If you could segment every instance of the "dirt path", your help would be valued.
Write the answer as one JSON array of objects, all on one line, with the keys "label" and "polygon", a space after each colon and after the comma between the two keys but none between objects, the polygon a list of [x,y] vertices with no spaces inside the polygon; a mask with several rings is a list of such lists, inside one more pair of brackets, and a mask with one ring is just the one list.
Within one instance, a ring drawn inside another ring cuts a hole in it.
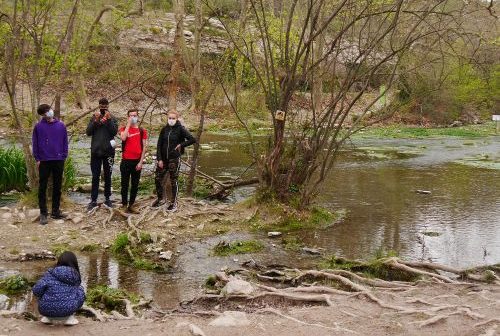
[{"label": "dirt path", "polygon": [[96,322],[89,318],[80,317],[80,325],[74,327],[54,326],[47,326],[37,322],[8,318],[0,318],[0,335],[66,335],[70,333],[74,336],[91,335],[197,335],[190,331],[190,324],[196,325],[207,335],[225,336],[242,335],[254,336],[269,335],[277,336],[282,335],[308,336],[315,335],[420,335],[458,335],[491,336],[496,335],[500,321],[500,286],[487,285],[473,286],[464,285],[434,284],[427,283],[419,285],[408,291],[403,292],[373,291],[377,296],[383,298],[392,304],[414,310],[408,314],[381,307],[360,297],[333,296],[331,307],[322,306],[267,308],[284,316],[267,311],[245,313],[234,322],[241,324],[236,326],[217,326],[209,325],[216,317],[204,317],[173,315],[164,316],[153,312],[146,313],[145,319]]}]

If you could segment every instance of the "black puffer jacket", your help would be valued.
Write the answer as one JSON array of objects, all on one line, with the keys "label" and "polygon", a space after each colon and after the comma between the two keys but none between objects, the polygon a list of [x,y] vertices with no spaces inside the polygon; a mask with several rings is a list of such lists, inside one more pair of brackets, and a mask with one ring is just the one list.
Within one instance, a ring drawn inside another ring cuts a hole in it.
[{"label": "black puffer jacket", "polygon": [[91,145],[91,155],[101,157],[111,157],[115,155],[115,149],[112,147],[110,142],[115,136],[117,134],[118,128],[117,120],[113,117],[112,117],[104,122],[99,118],[92,116],[87,127],[86,133],[88,136],[92,136]]},{"label": "black puffer jacket", "polygon": [[[178,120],[174,126],[167,125],[162,128],[158,139],[157,150],[157,160],[167,161],[170,159],[175,159],[181,156],[184,152],[184,148],[193,144],[197,141],[195,139],[191,134]],[[177,145],[181,145],[181,151],[175,150],[175,149]]]}]

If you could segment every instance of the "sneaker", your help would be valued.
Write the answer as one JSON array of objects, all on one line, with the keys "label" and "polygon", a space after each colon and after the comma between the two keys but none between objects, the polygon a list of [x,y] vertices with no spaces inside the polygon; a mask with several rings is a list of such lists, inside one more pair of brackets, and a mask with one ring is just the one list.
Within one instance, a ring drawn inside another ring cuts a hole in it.
[{"label": "sneaker", "polygon": [[93,201],[89,203],[87,207],[87,211],[90,212],[99,206],[97,204],[95,201]]},{"label": "sneaker", "polygon": [[156,208],[160,206],[164,203],[163,200],[159,199],[157,199],[151,206],[151,207]]},{"label": "sneaker", "polygon": [[64,325],[69,326],[71,326],[79,324],[79,321],[74,317],[76,316],[72,315],[70,316],[64,321]]},{"label": "sneaker", "polygon": [[44,225],[48,224],[48,222],[47,215],[43,214],[40,214],[40,219],[39,217],[40,225]]},{"label": "sneaker", "polygon": [[167,209],[168,212],[173,212],[177,211],[177,205],[174,203],[173,203],[169,205]]},{"label": "sneaker", "polygon": [[52,320],[49,318],[45,316],[42,316],[40,320],[41,323],[48,324],[52,324]]},{"label": "sneaker", "polygon": [[110,209],[114,207],[114,206],[111,200],[109,199],[107,199],[103,204],[105,207],[110,208]]},{"label": "sneaker", "polygon": [[140,212],[135,206],[131,205],[127,208],[127,212],[133,214],[140,214]]},{"label": "sneaker", "polygon": [[67,217],[67,215],[62,213],[59,209],[58,211],[54,212],[51,214],[51,218],[56,219],[66,219]]}]

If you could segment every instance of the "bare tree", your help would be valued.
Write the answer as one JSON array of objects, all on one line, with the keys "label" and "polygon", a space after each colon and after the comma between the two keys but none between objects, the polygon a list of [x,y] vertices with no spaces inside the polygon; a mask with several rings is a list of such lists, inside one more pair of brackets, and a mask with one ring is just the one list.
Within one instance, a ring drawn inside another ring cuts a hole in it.
[{"label": "bare tree", "polygon": [[[369,97],[367,93],[376,79],[390,89],[399,72],[401,58],[421,39],[430,35],[438,35],[452,19],[445,11],[446,0],[428,1],[387,1],[355,0],[319,1],[293,0],[283,2],[281,15],[286,18],[278,22],[263,0],[250,0],[252,27],[247,34],[239,34],[226,23],[226,29],[235,48],[250,64],[264,93],[272,122],[273,135],[259,165],[262,189],[270,191],[284,202],[298,196],[301,206],[307,206],[316,194],[327,175],[332,169],[338,152],[345,140],[362,125],[363,117],[373,112],[375,104],[385,92]],[[309,97],[308,91],[313,91],[312,103],[308,112],[294,107],[292,103],[294,98]],[[333,88],[325,97],[318,98],[322,92],[323,77],[328,80]],[[356,109],[358,117],[349,129],[344,127]],[[369,101],[360,104],[362,98]]]},{"label": "bare tree", "polygon": [[176,24],[174,40],[174,55],[171,66],[169,83],[168,88],[168,104],[169,110],[177,110],[177,95],[179,87],[178,81],[180,72],[182,67],[183,51],[185,43],[184,34],[184,0],[173,0],[174,9]]}]

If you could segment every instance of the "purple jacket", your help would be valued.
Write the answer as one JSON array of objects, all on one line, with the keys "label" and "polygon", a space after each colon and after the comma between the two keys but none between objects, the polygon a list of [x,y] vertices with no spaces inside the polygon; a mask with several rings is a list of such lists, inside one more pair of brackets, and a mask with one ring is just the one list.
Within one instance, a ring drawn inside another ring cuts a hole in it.
[{"label": "purple jacket", "polygon": [[68,140],[67,131],[64,123],[56,119],[52,122],[49,122],[44,118],[35,125],[32,136],[32,141],[33,155],[36,161],[46,161],[63,160],[67,158],[68,154]]}]

